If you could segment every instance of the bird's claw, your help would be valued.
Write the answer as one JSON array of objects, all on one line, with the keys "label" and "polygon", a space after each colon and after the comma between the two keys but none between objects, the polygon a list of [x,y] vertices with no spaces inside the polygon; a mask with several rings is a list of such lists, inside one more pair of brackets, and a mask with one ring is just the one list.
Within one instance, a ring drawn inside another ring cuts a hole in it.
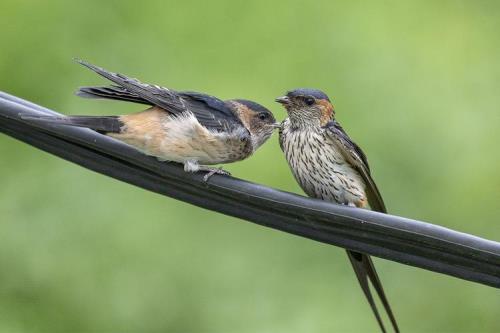
[{"label": "bird's claw", "polygon": [[203,171],[208,171],[208,172],[203,178],[204,182],[208,182],[209,178],[213,176],[215,174],[230,176],[231,175],[230,172],[226,171],[221,168],[211,168]]}]

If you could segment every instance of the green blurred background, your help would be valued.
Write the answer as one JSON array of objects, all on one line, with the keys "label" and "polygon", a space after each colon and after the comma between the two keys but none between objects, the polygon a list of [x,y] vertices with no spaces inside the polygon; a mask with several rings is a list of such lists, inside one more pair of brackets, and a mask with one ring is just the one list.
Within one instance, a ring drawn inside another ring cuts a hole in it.
[{"label": "green blurred background", "polygon": [[[285,112],[272,100],[288,89],[305,86],[325,89],[336,105],[338,119],[369,156],[375,178],[391,213],[427,221],[494,240],[500,240],[499,210],[500,70],[500,3],[493,1],[384,1],[374,2],[205,1],[2,1],[0,5],[0,89],[64,113],[79,114],[118,114],[141,110],[139,105],[81,99],[72,95],[76,87],[106,82],[71,60],[77,56],[109,69],[168,87],[206,92],[225,98],[246,97],[269,106],[281,120]],[[0,332],[379,332],[376,323],[359,288],[343,250],[251,224],[138,189],[66,162],[4,136],[0,136]],[[500,294],[499,290],[379,259],[377,267],[404,332],[500,332]],[[226,166],[236,176],[284,190],[302,193],[292,177],[274,137],[249,160]]]}]

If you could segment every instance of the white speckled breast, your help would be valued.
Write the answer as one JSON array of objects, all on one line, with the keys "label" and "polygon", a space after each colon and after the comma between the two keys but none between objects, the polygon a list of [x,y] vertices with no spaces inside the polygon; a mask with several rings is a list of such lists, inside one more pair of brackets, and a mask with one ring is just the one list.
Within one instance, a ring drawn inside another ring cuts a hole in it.
[{"label": "white speckled breast", "polygon": [[320,128],[314,129],[293,129],[288,118],[283,124],[280,136],[280,142],[289,165],[296,179],[306,194],[313,197],[342,204],[355,205],[357,206],[366,199],[365,190],[365,184],[358,172],[346,161],[336,144],[324,134],[324,130]]}]

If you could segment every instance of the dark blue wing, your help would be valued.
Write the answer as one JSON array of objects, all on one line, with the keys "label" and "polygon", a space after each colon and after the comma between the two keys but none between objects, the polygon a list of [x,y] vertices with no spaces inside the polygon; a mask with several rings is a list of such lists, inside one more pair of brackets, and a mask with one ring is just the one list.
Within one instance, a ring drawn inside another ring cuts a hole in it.
[{"label": "dark blue wing", "polygon": [[194,114],[200,123],[207,128],[223,131],[242,124],[238,117],[226,103],[215,97],[201,93],[191,92],[180,92],[167,88],[149,84],[142,83],[136,79],[130,78],[124,75],[110,72],[101,68],[81,60],[76,60],[81,64],[116,84],[118,86],[100,87],[83,87],[76,93],[83,97],[102,98],[120,100],[151,105],[157,106],[165,110],[174,115],[179,115],[186,112],[190,112]]},{"label": "dark blue wing", "polygon": [[237,126],[244,126],[229,104],[213,96],[201,93],[185,91],[177,93],[183,100],[188,110],[192,112],[203,125],[207,127],[212,128],[227,130]]},{"label": "dark blue wing", "polygon": [[328,123],[324,128],[326,129],[327,133],[332,140],[337,143],[337,145],[348,162],[353,165],[362,177],[366,184],[366,190],[368,199],[370,206],[373,210],[385,213],[387,212],[383,199],[374,181],[371,176],[368,162],[366,156],[359,146],[352,141],[340,125],[339,123],[334,120]]},{"label": "dark blue wing", "polygon": [[95,87],[97,86],[80,87],[75,95],[86,98],[101,99],[108,99],[124,101],[132,102],[136,103],[150,105],[154,105],[148,101],[136,94],[130,92],[121,86],[114,86]]}]

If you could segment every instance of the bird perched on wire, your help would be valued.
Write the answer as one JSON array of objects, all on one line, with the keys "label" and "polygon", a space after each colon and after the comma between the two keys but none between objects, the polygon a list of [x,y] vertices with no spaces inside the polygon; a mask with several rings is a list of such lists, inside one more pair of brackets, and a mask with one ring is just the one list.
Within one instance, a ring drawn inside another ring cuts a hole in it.
[{"label": "bird perched on wire", "polygon": [[186,91],[177,91],[160,86],[142,83],[126,76],[108,71],[81,60],[76,61],[116,84],[104,87],[82,87],[76,92],[80,97],[111,99],[150,105],[149,109],[137,113],[119,116],[78,116],[56,117],[44,116],[36,117],[22,117],[26,119],[89,128],[128,143],[148,155],[155,156],[160,160],[183,163],[185,172],[207,171],[204,180],[215,174],[230,174],[222,169],[208,166],[242,160],[248,157],[265,142],[279,125],[270,111],[258,103],[243,99],[232,99],[223,101],[215,97],[202,93]]},{"label": "bird perched on wire", "polygon": [[[373,210],[386,213],[385,205],[375,183],[372,178],[366,157],[362,150],[353,142],[335,119],[335,111],[327,95],[319,90],[302,88],[290,91],[284,96],[275,100],[284,106],[288,114],[288,118],[283,121],[280,130],[279,141],[293,174],[303,190],[308,196],[345,205],[363,208],[370,206]],[[385,328],[373,298],[368,281],[370,280],[381,300],[395,331],[399,332],[397,324],[371,259],[368,255],[348,250],[348,256],[355,271],[357,278],[383,332]]]}]

